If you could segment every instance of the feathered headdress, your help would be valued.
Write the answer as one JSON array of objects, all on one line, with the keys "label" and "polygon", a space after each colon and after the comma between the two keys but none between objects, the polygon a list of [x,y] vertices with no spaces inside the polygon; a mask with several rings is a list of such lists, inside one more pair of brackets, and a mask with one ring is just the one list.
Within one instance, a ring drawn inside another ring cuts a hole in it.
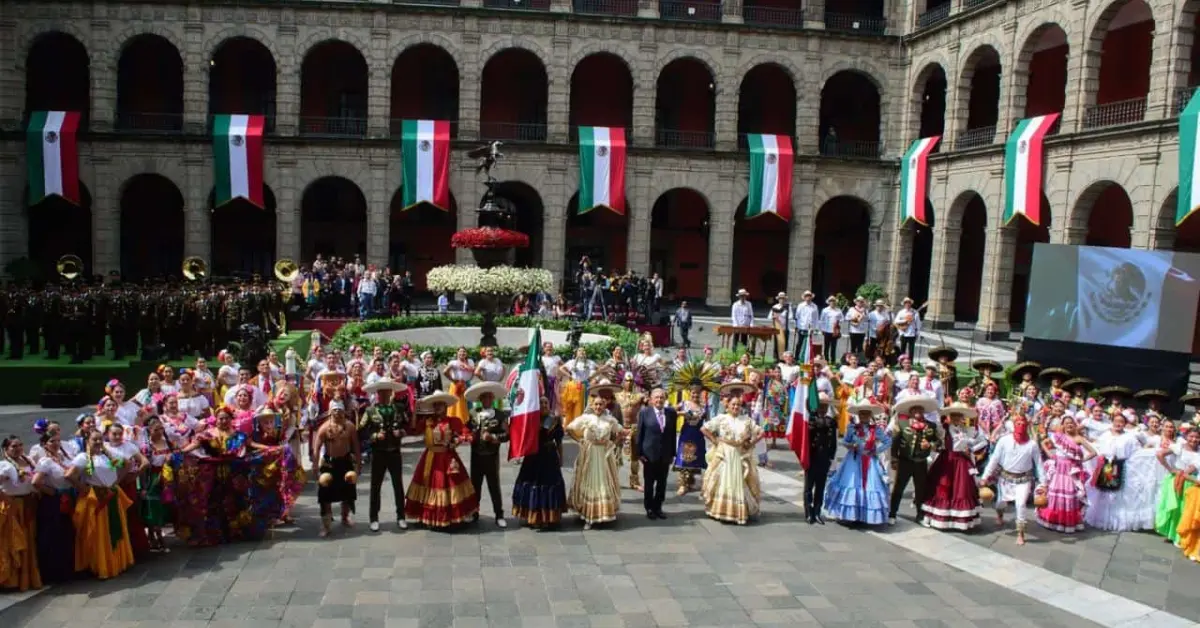
[{"label": "feathered headdress", "polygon": [[720,370],[714,366],[700,362],[693,361],[686,364],[675,370],[671,378],[669,386],[672,392],[685,391],[698,386],[709,392],[714,392],[720,388]]}]

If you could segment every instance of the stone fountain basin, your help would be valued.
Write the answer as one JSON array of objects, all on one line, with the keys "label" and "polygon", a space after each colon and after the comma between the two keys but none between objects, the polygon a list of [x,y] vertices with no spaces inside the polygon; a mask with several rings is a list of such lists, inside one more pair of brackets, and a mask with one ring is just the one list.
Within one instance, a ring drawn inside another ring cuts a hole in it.
[{"label": "stone fountain basin", "polygon": [[[478,327],[428,327],[421,328],[364,333],[362,337],[370,339],[394,341],[416,345],[433,346],[462,346],[473,347],[477,345],[480,335]],[[528,346],[532,329],[521,327],[499,327],[496,332],[497,346],[519,348]],[[568,332],[564,331],[541,329],[542,342],[552,342],[555,346],[568,344]],[[582,333],[579,344],[584,345],[611,340],[609,336],[600,334]]]}]

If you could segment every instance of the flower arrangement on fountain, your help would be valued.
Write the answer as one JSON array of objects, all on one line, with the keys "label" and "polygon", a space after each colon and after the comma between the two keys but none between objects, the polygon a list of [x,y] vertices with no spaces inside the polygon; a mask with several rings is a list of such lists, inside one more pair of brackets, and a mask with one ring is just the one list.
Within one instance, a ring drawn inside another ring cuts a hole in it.
[{"label": "flower arrangement on fountain", "polygon": [[517,268],[504,265],[485,268],[476,266],[445,265],[431,269],[426,276],[427,287],[436,292],[454,292],[469,295],[491,295],[511,297],[515,295],[550,291],[554,284],[552,275],[548,270],[532,268]]},{"label": "flower arrangement on fountain", "polygon": [[528,248],[530,243],[529,236],[521,232],[497,227],[486,226],[459,230],[451,238],[451,246],[455,248],[472,249],[495,249]]}]

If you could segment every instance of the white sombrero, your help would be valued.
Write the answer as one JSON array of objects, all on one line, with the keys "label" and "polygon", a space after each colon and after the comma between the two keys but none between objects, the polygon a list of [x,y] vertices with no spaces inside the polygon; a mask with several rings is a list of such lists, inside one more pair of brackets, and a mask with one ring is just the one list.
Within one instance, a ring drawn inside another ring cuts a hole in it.
[{"label": "white sombrero", "polygon": [[407,386],[388,377],[384,377],[363,387],[364,392],[371,394],[379,392],[383,390],[388,390],[394,392],[407,391]]},{"label": "white sombrero", "polygon": [[497,382],[480,382],[469,387],[464,394],[464,398],[469,402],[475,402],[484,394],[491,394],[495,397],[499,397],[505,394],[506,391],[503,385]]},{"label": "white sombrero", "polygon": [[739,381],[733,381],[722,385],[719,389],[719,394],[722,396],[731,395],[741,396],[754,390],[753,386],[747,383]]},{"label": "white sombrero", "polygon": [[605,391],[614,393],[620,391],[620,386],[614,384],[609,380],[605,378],[601,378],[588,385],[588,392],[589,396],[597,395]]},{"label": "white sombrero", "polygon": [[432,410],[434,404],[440,403],[449,406],[454,405],[459,399],[452,394],[439,391],[426,396],[422,398],[418,401],[418,407],[424,410]]},{"label": "white sombrero", "polygon": [[937,407],[937,401],[931,398],[923,397],[911,397],[896,404],[893,408],[893,412],[898,415],[909,415],[914,409],[919,408],[925,413],[935,411]]},{"label": "white sombrero", "polygon": [[978,416],[978,412],[973,408],[965,404],[957,402],[939,410],[939,415],[944,416],[959,415],[970,420]]},{"label": "white sombrero", "polygon": [[872,403],[868,401],[863,401],[850,405],[847,409],[848,413],[855,416],[864,413],[869,413],[873,416],[885,413],[886,412],[886,408],[880,405]]}]

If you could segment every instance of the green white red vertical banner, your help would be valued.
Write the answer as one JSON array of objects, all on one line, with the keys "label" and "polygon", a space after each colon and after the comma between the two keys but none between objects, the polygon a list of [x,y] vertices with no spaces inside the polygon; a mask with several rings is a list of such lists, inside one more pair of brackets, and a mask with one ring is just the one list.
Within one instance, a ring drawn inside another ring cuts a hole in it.
[{"label": "green white red vertical banner", "polygon": [[27,160],[29,193],[28,204],[32,206],[51,196],[58,196],[74,204],[80,204],[77,133],[81,117],[80,112],[38,111],[31,114],[27,129]]},{"label": "green white red vertical banner", "polygon": [[1175,223],[1179,225],[1200,207],[1200,160],[1197,156],[1197,146],[1200,139],[1200,95],[1200,90],[1196,90],[1179,117],[1179,152],[1178,159],[1179,177]]},{"label": "green white red vertical banner", "polygon": [[449,167],[450,147],[450,122],[441,120],[403,120],[401,136],[402,164],[402,200],[404,209],[409,209],[421,203],[428,203],[444,211],[450,211]]},{"label": "green white red vertical banner", "polygon": [[517,378],[512,382],[509,392],[509,405],[511,409],[509,424],[509,458],[514,459],[537,453],[539,444],[539,431],[542,421],[541,413],[542,367],[540,354],[537,348],[541,346],[540,326],[532,330],[526,358],[519,368]]},{"label": "green white red vertical banner", "polygon": [[263,134],[266,116],[246,114],[220,114],[214,116],[212,129],[214,164],[214,206],[219,207],[237,199],[242,199],[259,208],[264,208],[264,155]]},{"label": "green white red vertical banner", "polygon": [[750,156],[747,204],[745,218],[752,218],[766,214],[772,214],[786,221],[791,220],[792,183],[794,155],[791,137],[784,135],[756,134],[748,134],[747,139]]},{"label": "green white red vertical banner", "polygon": [[1002,222],[1007,225],[1018,216],[1023,216],[1034,225],[1041,225],[1041,201],[1044,178],[1044,158],[1043,139],[1060,116],[1057,112],[1020,121],[1006,143],[1004,172],[1005,184],[1005,208]]},{"label": "green white red vertical banner", "polygon": [[605,207],[621,215],[625,214],[626,203],[625,188],[627,147],[625,129],[610,127],[578,127],[580,180],[578,213],[583,214],[597,207]]},{"label": "green white red vertical banner", "polygon": [[929,179],[928,168],[928,157],[939,142],[940,135],[915,140],[903,157],[900,186],[900,222],[902,226],[911,220],[923,226],[929,226],[929,216],[927,216]]}]

